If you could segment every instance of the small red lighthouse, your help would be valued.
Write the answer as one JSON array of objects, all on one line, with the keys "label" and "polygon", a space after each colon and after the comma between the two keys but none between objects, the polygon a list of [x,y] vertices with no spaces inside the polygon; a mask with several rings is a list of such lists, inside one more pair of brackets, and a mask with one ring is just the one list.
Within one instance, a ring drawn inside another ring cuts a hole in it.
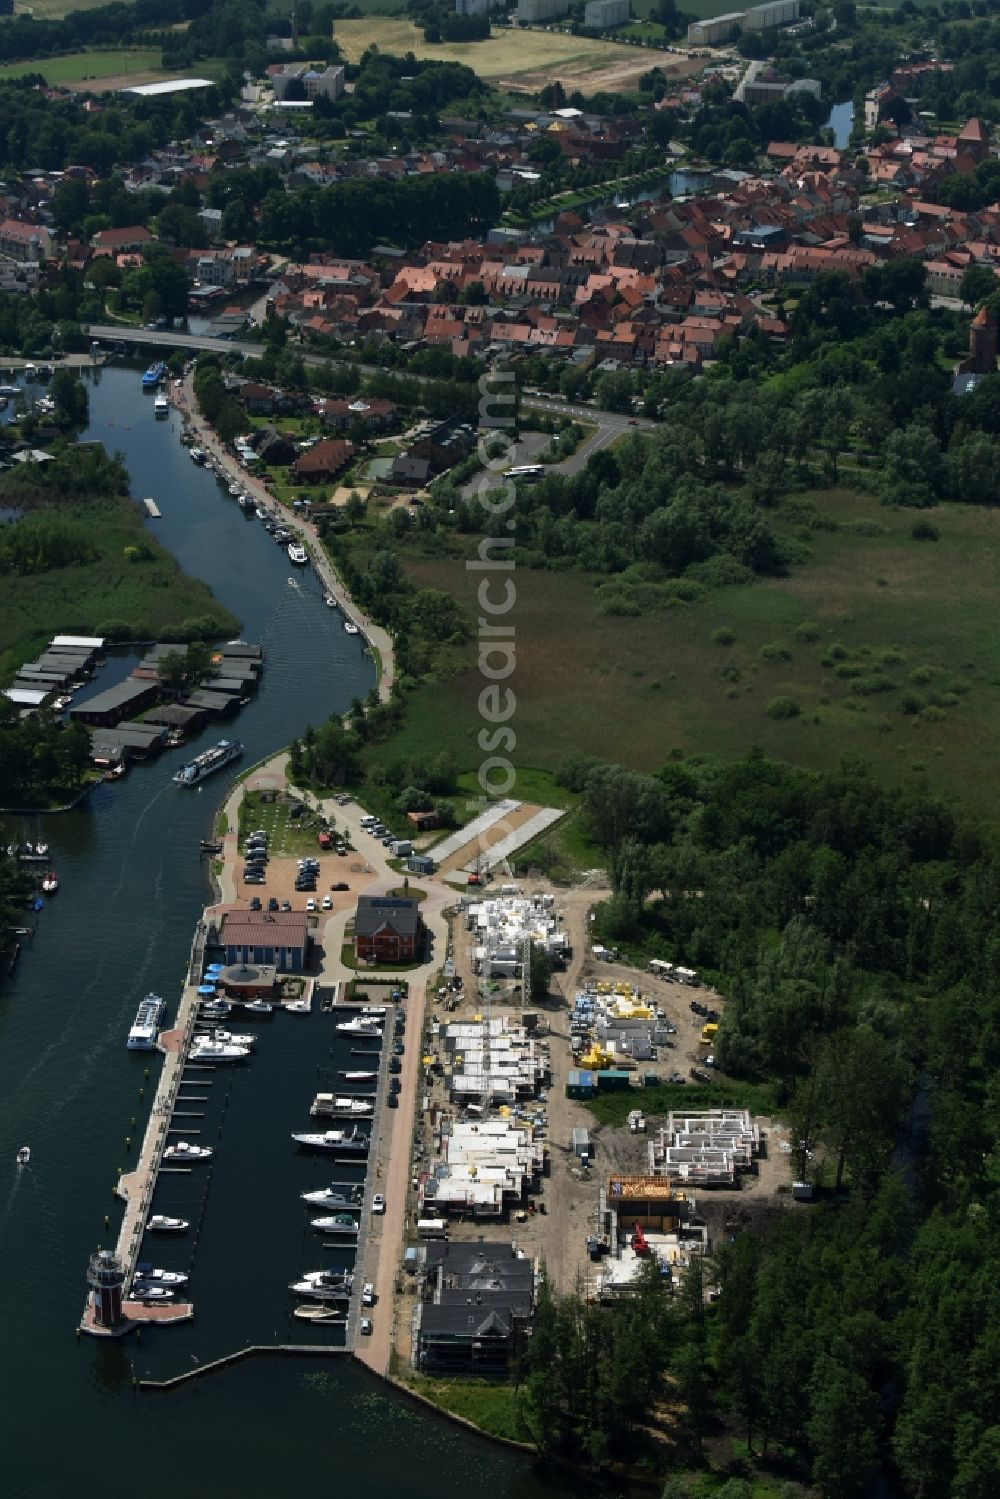
[{"label": "small red lighthouse", "polygon": [[125,1277],[121,1261],[113,1251],[100,1249],[91,1256],[88,1268],[88,1284],[91,1290],[94,1320],[98,1327],[110,1330],[120,1327],[124,1320],[122,1311],[123,1289]]}]

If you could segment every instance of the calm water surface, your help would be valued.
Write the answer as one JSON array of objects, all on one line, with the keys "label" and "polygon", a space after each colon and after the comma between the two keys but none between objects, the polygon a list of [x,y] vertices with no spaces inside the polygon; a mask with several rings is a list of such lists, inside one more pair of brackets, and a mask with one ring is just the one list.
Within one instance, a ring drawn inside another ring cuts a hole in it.
[{"label": "calm water surface", "polygon": [[[354,1364],[262,1360],[192,1384],[171,1396],[134,1395],[131,1375],[172,1373],[189,1359],[284,1335],[289,1273],[323,1264],[325,1255],[306,1239],[296,1194],[324,1173],[288,1149],[288,1129],[303,1127],[322,1066],[348,1066],[320,1019],[283,1016],[257,1026],[261,1054],[231,1082],[217,1081],[205,1134],[219,1145],[212,1177],[175,1177],[162,1185],[157,1208],[205,1212],[194,1272],[198,1319],[189,1327],[108,1346],[73,1336],[84,1298],[87,1255],[115,1239],[120,1210],[112,1191],[117,1167],[128,1165],[124,1137],[141,1135],[159,1061],[126,1054],[123,1041],[138,1001],[150,989],[176,1003],[195,922],[209,893],[197,848],[230,781],[225,773],[193,793],[170,784],[176,751],[97,791],[81,811],[22,827],[24,835],[47,837],[62,883],[12,981],[0,993],[0,1345],[5,1390],[0,1408],[5,1499],[33,1496],[232,1495],[257,1499],[333,1485],[371,1499],[439,1499],[452,1495],[520,1499],[546,1492],[528,1466],[400,1403]],[[157,423],[135,372],[112,368],[91,387],[91,436],[124,453],[136,497],[155,496],[163,513],[154,533],[241,619],[245,638],[264,641],[267,657],[263,689],[234,726],[253,762],[371,687],[375,671],[355,639],[345,636],[311,576],[289,588],[287,559],[256,522],[249,522],[179,444],[175,417]],[[156,1252],[158,1263],[181,1264],[192,1249],[179,1241]],[[32,1146],[32,1165],[19,1175],[12,1163],[21,1143]],[[110,662],[107,681],[125,673],[131,658]],[[196,748],[220,736],[210,727]]]}]

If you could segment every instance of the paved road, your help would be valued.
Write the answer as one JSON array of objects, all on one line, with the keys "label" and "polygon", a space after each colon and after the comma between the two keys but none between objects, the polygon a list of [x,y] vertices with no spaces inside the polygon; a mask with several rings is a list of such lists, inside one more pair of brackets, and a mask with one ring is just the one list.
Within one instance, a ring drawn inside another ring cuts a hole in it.
[{"label": "paved road", "polygon": [[[598,430],[571,458],[553,467],[558,473],[571,474],[581,469],[592,454],[609,445],[630,429],[652,430],[656,424],[645,418],[634,418],[583,403],[568,403],[561,400],[522,396],[522,406],[527,409],[583,420],[596,425]],[[90,324],[89,331],[91,337],[103,342],[119,342],[152,347],[164,347],[191,351],[213,351],[221,354],[232,353],[259,357],[264,347],[259,342],[174,332],[124,328],[114,325]],[[311,366],[348,365],[346,361],[331,360],[328,356],[312,354],[301,351],[304,362]],[[377,367],[349,362],[352,367],[367,375],[386,372]],[[429,377],[409,374],[406,370],[397,372],[420,383],[429,383]]]}]

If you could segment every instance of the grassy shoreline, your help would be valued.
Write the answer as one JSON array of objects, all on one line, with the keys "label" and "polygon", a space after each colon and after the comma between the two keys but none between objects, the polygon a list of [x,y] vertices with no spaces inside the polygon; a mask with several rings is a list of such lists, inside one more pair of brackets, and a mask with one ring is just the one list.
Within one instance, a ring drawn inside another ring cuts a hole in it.
[{"label": "grassy shoreline", "polygon": [[207,584],[184,574],[174,556],[145,528],[135,503],[126,497],[112,496],[73,505],[72,520],[84,523],[100,554],[91,562],[28,575],[6,575],[3,580],[5,606],[0,617],[0,679],[8,680],[22,663],[38,654],[56,632],[105,635],[110,643],[161,639],[226,638],[238,633],[239,620],[215,600]]}]

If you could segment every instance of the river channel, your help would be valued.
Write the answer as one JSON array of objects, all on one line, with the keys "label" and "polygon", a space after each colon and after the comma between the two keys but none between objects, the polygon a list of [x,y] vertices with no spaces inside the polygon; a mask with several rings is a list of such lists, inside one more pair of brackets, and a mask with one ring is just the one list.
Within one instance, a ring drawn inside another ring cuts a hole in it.
[{"label": "river channel", "polygon": [[[5,1391],[0,1406],[5,1498],[219,1495],[261,1499],[334,1486],[370,1499],[447,1499],[450,1495],[519,1499],[550,1492],[527,1464],[401,1402],[350,1361],[260,1359],[160,1396],[135,1394],[131,1383],[172,1335],[107,1345],[73,1335],[84,1301],[87,1258],[96,1246],[114,1244],[121,1210],[113,1194],[117,1166],[128,1166],[124,1137],[142,1135],[152,1088],[143,1075],[148,1064],[125,1052],[124,1039],[139,999],[151,989],[177,1002],[195,922],[209,893],[198,847],[231,780],[225,772],[196,792],[171,785],[176,751],[98,790],[80,810],[22,828],[49,841],[62,882],[13,978],[0,992],[0,1342]],[[255,521],[249,521],[178,442],[178,417],[156,423],[136,372],[115,367],[92,377],[90,436],[123,453],[136,497],[155,496],[163,518],[149,523],[187,572],[203,578],[242,622],[242,634],[267,648],[263,688],[233,726],[252,764],[373,685],[375,669],[355,638],[346,636],[311,575],[289,588],[287,559]],[[284,1212],[288,1185],[251,1161],[224,1194],[233,1264],[259,1257],[272,1220]],[[245,1273],[233,1273],[231,1294],[213,1278],[218,1303],[204,1309],[211,1353],[243,1345],[243,1309],[254,1293]],[[257,1101],[261,1113],[283,1118],[282,1071],[272,1066]],[[200,1318],[174,1332],[180,1350],[198,1349]],[[18,1174],[14,1152],[25,1142],[32,1148],[32,1166]],[[107,668],[120,676],[130,665],[126,656]],[[208,728],[195,748],[211,743],[219,729]],[[252,1087],[252,1066],[238,1086]]]}]

